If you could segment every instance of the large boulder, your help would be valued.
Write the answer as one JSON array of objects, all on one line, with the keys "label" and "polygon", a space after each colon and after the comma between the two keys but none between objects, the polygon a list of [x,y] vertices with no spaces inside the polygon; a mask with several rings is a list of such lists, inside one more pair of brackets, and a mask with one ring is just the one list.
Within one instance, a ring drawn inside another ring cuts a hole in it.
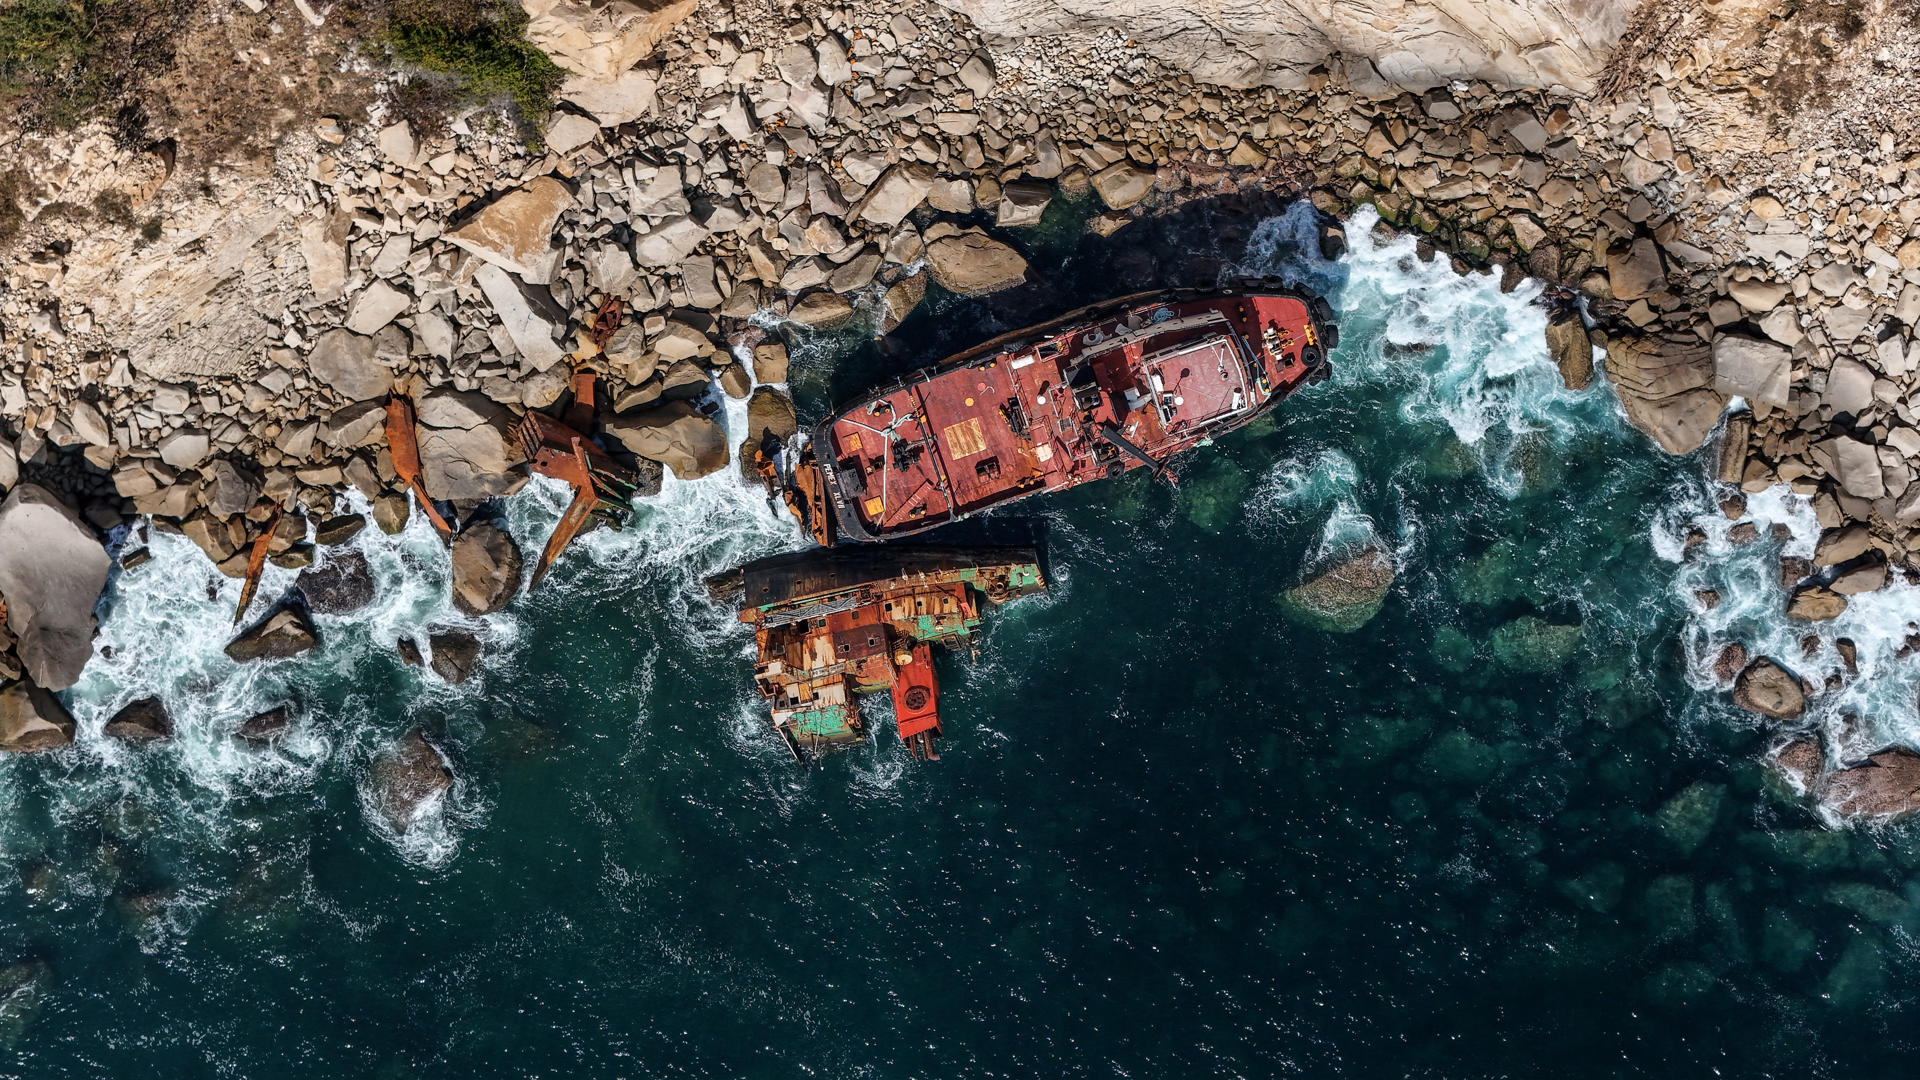
[{"label": "large boulder", "polygon": [[262,486],[259,480],[246,470],[225,459],[216,459],[206,471],[206,485],[201,496],[210,514],[222,519],[246,512],[260,497]]},{"label": "large boulder", "polygon": [[1776,748],[1769,756],[1771,763],[1794,788],[1797,792],[1804,794],[1813,791],[1825,767],[1825,756],[1818,741],[1807,736],[1792,740]]},{"label": "large boulder", "polygon": [[453,540],[450,553],[452,597],[456,607],[467,614],[477,616],[493,613],[503,609],[519,588],[522,569],[522,554],[509,534],[495,525],[485,522],[470,525]]},{"label": "large boulder", "polygon": [[851,216],[888,229],[898,225],[908,214],[924,202],[936,178],[932,167],[917,163],[904,163],[891,168],[875,182]]},{"label": "large boulder", "polygon": [[317,634],[308,619],[296,609],[284,608],[232,640],[224,649],[228,657],[238,662],[292,658],[312,649],[317,643]]},{"label": "large boulder", "polygon": [[1773,719],[1796,719],[1805,713],[1806,696],[1798,678],[1770,658],[1762,657],[1751,661],[1734,680],[1733,701],[1740,707]]},{"label": "large boulder", "polygon": [[729,458],[724,429],[686,402],[675,401],[629,416],[614,417],[603,424],[604,430],[638,456],[659,462],[672,469],[677,477],[684,480],[705,476],[725,466]]},{"label": "large boulder", "polygon": [[966,296],[984,295],[1021,284],[1025,279],[1027,262],[1016,250],[980,232],[971,231],[941,238],[928,245],[926,255],[929,269],[935,282],[945,289]]},{"label": "large boulder", "polygon": [[1716,372],[1706,344],[1689,335],[1614,337],[1608,341],[1606,368],[1628,420],[1654,439],[1666,453],[1677,455],[1693,452],[1703,445],[1726,405],[1724,396],[1712,388]]},{"label": "large boulder", "polygon": [[1790,594],[1786,614],[1790,620],[1806,622],[1828,621],[1836,618],[1846,610],[1848,603],[1847,598],[1824,586],[1808,584],[1798,587]]},{"label": "large boulder", "polygon": [[315,378],[350,402],[381,397],[389,393],[393,386],[393,371],[376,355],[374,338],[336,327],[319,336],[308,356],[308,368]]},{"label": "large boulder", "polygon": [[1862,764],[1829,773],[1817,786],[1819,801],[1834,813],[1851,817],[1890,818],[1903,816],[1920,808],[1920,755],[1897,746],[1872,755]]},{"label": "large boulder", "polygon": [[330,554],[322,565],[306,568],[298,575],[297,584],[312,610],[323,614],[342,615],[361,610],[371,603],[375,596],[375,584],[369,564],[364,554],[356,550],[342,550]]},{"label": "large boulder", "polygon": [[1394,580],[1396,569],[1391,557],[1381,548],[1369,547],[1334,565],[1283,594],[1280,608],[1290,619],[1318,630],[1348,634],[1357,630],[1378,613]]},{"label": "large boulder", "polygon": [[416,431],[425,486],[431,498],[458,501],[477,501],[514,493],[527,483],[527,471],[517,441],[513,438],[514,416],[503,407],[481,393],[440,388],[418,399]]},{"label": "large boulder", "polygon": [[104,726],[103,732],[106,736],[127,741],[150,741],[168,739],[174,734],[174,727],[170,716],[158,697],[147,697],[133,701],[116,712]]},{"label": "large boulder", "polygon": [[1565,385],[1571,390],[1583,390],[1590,385],[1593,374],[1593,347],[1582,321],[1576,313],[1549,323],[1545,334],[1548,351],[1560,373]]},{"label": "large boulder", "polygon": [[477,671],[483,650],[482,643],[476,635],[466,630],[449,628],[434,630],[429,633],[430,665],[435,674],[452,685],[464,682]]},{"label": "large boulder", "polygon": [[1658,248],[1651,238],[1640,237],[1624,248],[1609,255],[1607,259],[1607,269],[1610,290],[1616,300],[1627,301],[1643,298],[1665,290],[1665,270]]},{"label": "large boulder", "polygon": [[539,176],[492,202],[459,227],[444,235],[446,240],[477,255],[496,266],[517,275],[541,277],[550,270],[553,259],[553,232],[559,216],[572,204],[572,191],[564,184],[550,176]]},{"label": "large boulder", "polygon": [[0,506],[0,594],[7,601],[7,625],[18,640],[17,653],[27,673],[39,687],[57,691],[73,686],[91,655],[96,622],[93,612],[106,582],[110,559],[91,528],[58,497],[34,483],[17,485]]},{"label": "large boulder", "polygon": [[376,758],[370,769],[374,800],[381,813],[395,832],[403,834],[431,810],[432,804],[453,786],[454,775],[439,751],[428,742],[422,733],[417,730],[408,734],[392,749]]},{"label": "large boulder", "polygon": [[1140,52],[1201,82],[1238,87],[1267,86],[1304,90],[1315,68],[1334,67],[1355,90],[1382,95],[1399,88],[1425,90],[1456,81],[1485,81],[1499,87],[1560,88],[1580,95],[1592,91],[1633,8],[1623,4],[1539,4],[1508,0],[1411,4],[1392,8],[1350,3],[1297,4],[1266,0],[1197,5],[1176,0],[1121,0],[1102,4],[1083,0],[941,0],[942,5],[963,13],[988,40],[1046,39],[1048,48],[1102,53],[1119,35]]},{"label": "large boulder", "polygon": [[32,752],[64,747],[72,743],[75,723],[59,700],[49,691],[33,683],[32,679],[18,679],[0,690],[0,751],[15,753]]},{"label": "large boulder", "polygon": [[750,481],[757,481],[758,475],[754,460],[755,451],[768,434],[783,442],[791,438],[798,430],[797,421],[791,397],[782,391],[764,386],[755,389],[748,402],[747,434],[739,446],[740,467],[744,476]]},{"label": "large boulder", "polygon": [[[562,68],[599,83],[616,83],[696,8],[696,0],[621,0],[617,3],[592,3],[587,0],[520,0],[529,20],[523,34]],[[613,122],[603,115],[602,122]]]},{"label": "large boulder", "polygon": [[1156,174],[1153,170],[1141,168],[1128,161],[1121,161],[1093,174],[1090,182],[1105,205],[1113,210],[1124,210],[1144,200],[1153,190]]},{"label": "large boulder", "polygon": [[1723,334],[1715,339],[1712,349],[1715,390],[1724,395],[1744,397],[1750,403],[1760,402],[1783,407],[1789,405],[1792,373],[1791,351],[1781,344],[1740,334]]},{"label": "large boulder", "polygon": [[555,340],[555,334],[565,322],[565,316],[552,304],[551,294],[542,286],[525,283],[495,264],[481,267],[475,275],[475,282],[479,285],[519,356],[537,371],[546,371],[565,357],[566,352]]}]

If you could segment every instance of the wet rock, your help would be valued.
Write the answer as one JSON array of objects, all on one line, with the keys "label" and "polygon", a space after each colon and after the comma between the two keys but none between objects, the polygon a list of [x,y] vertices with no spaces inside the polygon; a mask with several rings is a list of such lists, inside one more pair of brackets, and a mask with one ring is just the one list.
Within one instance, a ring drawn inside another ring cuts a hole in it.
[{"label": "wet rock", "polygon": [[417,642],[412,637],[402,637],[396,641],[396,649],[404,664],[414,667],[423,667],[425,663],[423,655]]},{"label": "wet rock", "polygon": [[1748,664],[1736,678],[1733,693],[1734,703],[1744,709],[1775,719],[1796,719],[1805,713],[1806,697],[1798,678],[1770,658],[1761,657]]},{"label": "wet rock", "polygon": [[291,725],[293,714],[291,705],[281,704],[243,720],[235,732],[235,737],[250,744],[267,744],[283,735]]},{"label": "wet rock", "polygon": [[1370,546],[1284,593],[1281,603],[1282,612],[1295,622],[1327,632],[1350,633],[1357,630],[1378,613],[1394,580],[1396,569],[1391,557],[1380,548]]},{"label": "wet rock", "polygon": [[72,743],[75,724],[62,703],[50,692],[34,684],[31,679],[19,679],[0,690],[0,751],[11,753],[37,752],[66,746]]},{"label": "wet rock", "polygon": [[1584,325],[1576,314],[1572,317],[1550,322],[1546,330],[1546,341],[1549,354],[1553,359],[1565,385],[1571,390],[1583,390],[1590,385],[1593,375],[1593,348]]},{"label": "wet rock", "polygon": [[1844,597],[1875,591],[1886,585],[1889,575],[1889,567],[1884,561],[1870,560],[1850,567],[1835,576],[1828,584],[1832,591]]},{"label": "wet rock", "polygon": [[158,697],[145,697],[122,707],[104,726],[104,734],[109,737],[130,741],[144,741],[170,738],[174,732],[172,720]]},{"label": "wet rock", "polygon": [[1748,652],[1742,644],[1735,642],[1725,646],[1717,656],[1713,665],[1713,672],[1717,682],[1724,684],[1733,682],[1745,668],[1749,659]]},{"label": "wet rock", "polygon": [[1717,608],[1722,598],[1718,590],[1703,588],[1694,590],[1695,601],[1700,605],[1702,610],[1710,611]]},{"label": "wet rock", "polygon": [[935,283],[948,290],[964,296],[985,295],[1021,284],[1025,279],[1027,262],[1018,252],[978,231],[971,231],[957,235],[943,237],[928,245],[926,254],[929,271]]},{"label": "wet rock", "polygon": [[1759,532],[1757,526],[1753,521],[1738,522],[1727,531],[1727,541],[1735,546],[1745,547],[1759,540]]},{"label": "wet rock", "polygon": [[1813,559],[1813,565],[1820,567],[1838,565],[1848,562],[1866,553],[1870,546],[1871,538],[1866,525],[1856,524],[1840,528],[1826,530],[1819,539]]},{"label": "wet rock", "polygon": [[1791,589],[1809,576],[1813,570],[1811,561],[1805,557],[1793,556],[1783,556],[1780,561],[1779,570],[1782,588]]},{"label": "wet rock", "polygon": [[96,623],[93,612],[104,587],[111,561],[94,532],[66,503],[38,484],[24,483],[14,488],[0,506],[0,593],[7,601],[7,627],[18,640],[16,650],[22,664],[37,685],[53,691],[73,686],[91,655]]},{"label": "wet rock", "polygon": [[1817,792],[1820,802],[1835,813],[1850,817],[1887,818],[1903,816],[1920,808],[1920,754],[1896,746],[1873,754],[1863,764],[1829,773],[1820,784]]},{"label": "wet rock", "polygon": [[468,615],[481,616],[502,610],[519,589],[522,570],[522,555],[511,536],[498,526],[484,522],[469,526],[453,539],[450,552],[452,597],[456,607]]},{"label": "wet rock", "polygon": [[1553,624],[1537,616],[1526,615],[1493,630],[1490,640],[1491,650],[1496,661],[1513,671],[1532,674],[1544,674],[1557,670],[1570,661],[1585,632],[1580,625]]},{"label": "wet rock", "polygon": [[1847,607],[1847,598],[1823,586],[1809,584],[1798,587],[1791,594],[1786,613],[1788,618],[1799,621],[1826,621],[1838,617]]},{"label": "wet rock", "polygon": [[788,319],[810,329],[822,331],[835,329],[848,323],[854,316],[853,308],[845,298],[831,291],[820,290],[805,296],[789,310]]},{"label": "wet rock", "polygon": [[456,684],[466,681],[477,670],[482,652],[482,644],[477,636],[467,631],[455,629],[431,631],[429,638],[432,671],[446,682]]},{"label": "wet rock", "polygon": [[338,546],[347,542],[360,533],[367,523],[365,516],[357,513],[349,513],[326,518],[316,524],[315,531],[315,543],[328,547]]},{"label": "wet rock", "polygon": [[238,662],[292,658],[312,649],[317,643],[317,634],[305,616],[292,607],[277,612],[263,622],[239,635],[225,647],[226,656]]},{"label": "wet rock", "polygon": [[683,480],[705,476],[725,466],[729,458],[724,429],[686,402],[670,402],[630,416],[618,416],[605,421],[602,429],[638,456],[662,463]]},{"label": "wet rock", "polygon": [[785,344],[771,343],[756,346],[753,351],[753,364],[755,380],[762,384],[785,383],[788,377],[789,357]]},{"label": "wet rock", "polygon": [[753,456],[763,440],[769,436],[783,443],[797,432],[797,421],[790,396],[781,391],[764,386],[755,389],[748,403],[747,435],[740,445],[739,454],[742,473],[750,482],[757,480],[758,475]]},{"label": "wet rock", "polygon": [[374,522],[385,535],[397,535],[405,529],[410,516],[410,502],[404,494],[388,492],[373,499],[371,508]]},{"label": "wet rock", "polygon": [[322,566],[304,570],[298,575],[297,584],[312,610],[321,614],[344,615],[363,609],[373,601],[375,596],[375,583],[366,556],[357,550],[332,552]]},{"label": "wet rock", "polygon": [[1797,792],[1804,794],[1813,790],[1825,766],[1825,755],[1816,739],[1801,736],[1783,744],[1772,751],[1768,759]]},{"label": "wet rock", "polygon": [[404,834],[424,816],[438,799],[453,786],[454,776],[445,759],[419,730],[408,733],[392,750],[375,759],[370,770],[375,804],[395,832]]}]

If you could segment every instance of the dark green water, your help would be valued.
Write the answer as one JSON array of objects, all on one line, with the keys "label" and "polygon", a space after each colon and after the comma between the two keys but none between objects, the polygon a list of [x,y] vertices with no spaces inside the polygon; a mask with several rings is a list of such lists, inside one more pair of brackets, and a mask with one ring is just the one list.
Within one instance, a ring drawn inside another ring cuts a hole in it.
[{"label": "dark green water", "polygon": [[[75,695],[82,745],[58,755],[0,763],[0,960],[44,960],[44,974],[0,1008],[0,1074],[39,1077],[791,1076],[928,1077],[1890,1075],[1911,1051],[1920,846],[1910,831],[1827,830],[1753,763],[1769,737],[1688,683],[1690,616],[1667,541],[1681,514],[1711,509],[1699,462],[1666,460],[1621,424],[1606,390],[1559,391],[1537,339],[1544,316],[1517,297],[1362,240],[1347,264],[1315,270],[1343,312],[1337,378],[1186,464],[1178,491],[1137,479],[1079,490],[1042,507],[1056,592],[995,613],[980,658],[942,657],[945,758],[916,766],[891,739],[799,770],[768,731],[750,685],[749,639],[690,586],[704,573],[799,542],[751,493],[711,481],[672,487],[629,534],[597,536],[492,629],[494,656],[475,687],[440,688],[389,655],[393,635],[447,617],[430,534],[368,544],[386,591],[375,614],[321,623],[327,645],[310,661],[239,673],[217,657],[225,606],[204,604],[205,571],[179,545],[115,587],[98,664]],[[1380,614],[1352,635],[1286,622],[1277,597],[1320,559],[1370,538],[1394,552],[1401,572]],[[376,822],[364,795],[370,756],[414,724],[444,739],[462,779],[436,821],[402,841]],[[106,713],[146,687],[163,691],[183,728],[174,745],[127,752],[99,738]],[[236,749],[226,734],[249,709],[288,696],[303,707],[297,737],[273,753]],[[857,383],[887,362],[826,341],[799,356],[797,387]],[[1244,262],[1304,272],[1283,222],[1251,238]],[[541,490],[511,508],[524,541],[539,537],[559,498]]]}]

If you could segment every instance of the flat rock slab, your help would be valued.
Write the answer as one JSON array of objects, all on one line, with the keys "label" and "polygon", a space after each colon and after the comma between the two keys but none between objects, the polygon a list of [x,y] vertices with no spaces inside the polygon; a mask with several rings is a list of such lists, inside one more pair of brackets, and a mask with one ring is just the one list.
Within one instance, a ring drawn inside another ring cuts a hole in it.
[{"label": "flat rock slab", "polygon": [[7,600],[7,626],[18,639],[17,654],[33,682],[49,690],[63,690],[74,685],[92,654],[92,641],[96,626],[94,610],[106,582],[111,560],[91,528],[56,495],[30,482],[16,487],[0,505],[0,592]]},{"label": "flat rock slab", "polygon": [[317,644],[317,635],[306,616],[289,607],[280,611],[237,637],[225,647],[227,657],[239,662],[267,659],[287,659],[306,653]]},{"label": "flat rock slab", "polygon": [[449,242],[470,251],[498,267],[519,275],[540,274],[551,259],[553,232],[560,214],[572,204],[573,194],[565,184],[549,176],[539,176],[518,189],[500,197],[445,237]]}]

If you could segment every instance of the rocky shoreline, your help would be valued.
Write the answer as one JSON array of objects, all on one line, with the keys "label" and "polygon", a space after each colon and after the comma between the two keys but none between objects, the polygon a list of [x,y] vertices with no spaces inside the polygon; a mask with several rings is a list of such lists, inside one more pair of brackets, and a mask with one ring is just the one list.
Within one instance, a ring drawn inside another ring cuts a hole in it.
[{"label": "rocky shoreline", "polygon": [[[751,424],[785,434],[795,426],[780,332],[838,328],[862,305],[890,331],[934,288],[979,297],[1026,281],[1022,244],[1057,201],[1088,200],[1094,234],[1117,235],[1145,215],[1251,189],[1304,196],[1333,216],[1366,204],[1465,271],[1539,277],[1563,290],[1547,343],[1570,387],[1589,384],[1596,347],[1628,417],[1670,453],[1693,453],[1720,431],[1717,470],[1730,496],[1783,483],[1809,498],[1845,558],[1803,568],[1788,614],[1817,619],[1920,559],[1920,423],[1905,402],[1920,374],[1920,169],[1900,66],[1909,42],[1828,41],[1825,99],[1791,80],[1817,13],[1786,21],[1752,5],[1700,10],[1655,6],[1550,65],[1466,64],[1450,53],[1400,64],[1401,51],[1216,71],[1163,35],[1145,44],[1069,18],[1042,37],[1007,37],[1011,7],[912,2],[754,11],[709,1],[597,15],[584,5],[544,5],[527,33],[571,73],[533,151],[486,109],[426,132],[386,112],[310,117],[280,141],[272,158],[177,176],[168,146],[121,147],[101,129],[19,136],[23,232],[0,294],[0,409],[14,436],[0,451],[0,481],[16,493],[54,492],[99,531],[141,516],[187,535],[227,575],[243,575],[250,541],[275,520],[274,560],[293,567],[360,526],[335,514],[340,491],[358,489],[383,530],[404,528],[409,502],[384,446],[383,399],[414,399],[426,490],[470,520],[528,481],[511,429],[518,414],[559,401],[577,364],[602,376],[602,424],[649,481],[710,475],[738,459],[715,417],[723,399],[751,396]],[[486,608],[520,555],[467,532],[454,552],[479,550],[475,605]],[[111,195],[160,227],[83,226],[49,210]],[[59,667],[34,657],[17,613],[18,656],[39,686],[70,685]],[[326,12],[235,9],[219,17],[317,25]],[[601,349],[587,331],[610,300],[623,323]],[[22,690],[22,739],[52,723]],[[7,588],[8,509],[0,509],[0,593]]]}]

